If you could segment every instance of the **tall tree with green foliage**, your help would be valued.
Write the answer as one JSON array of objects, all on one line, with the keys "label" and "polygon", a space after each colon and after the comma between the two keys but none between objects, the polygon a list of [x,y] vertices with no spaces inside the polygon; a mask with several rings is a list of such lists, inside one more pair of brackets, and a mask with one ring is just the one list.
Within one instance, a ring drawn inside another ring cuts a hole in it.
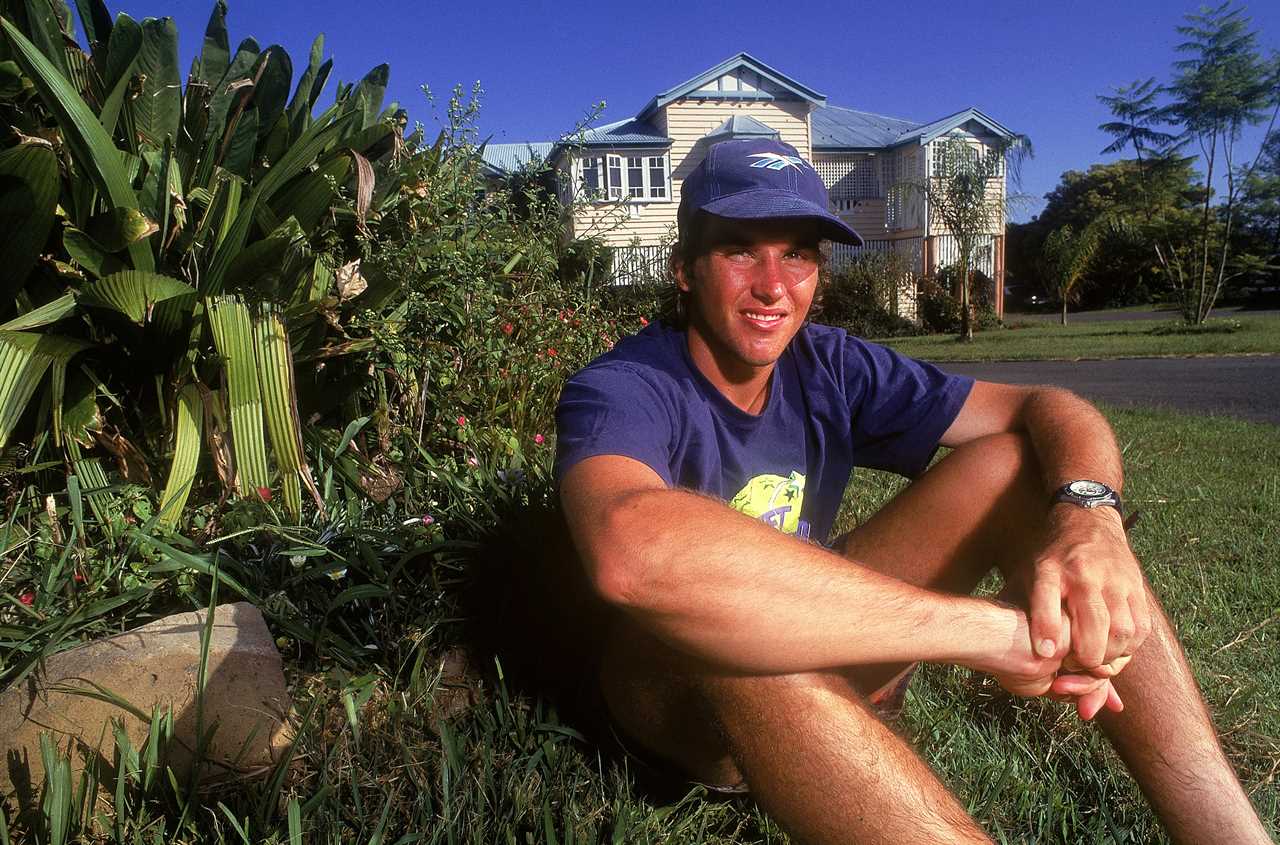
[{"label": "tall tree with green foliage", "polygon": [[1003,175],[1007,156],[1016,146],[1021,150],[1027,149],[1024,138],[1017,143],[998,146],[976,146],[961,137],[951,137],[937,145],[930,174],[924,181],[908,186],[926,196],[930,210],[955,239],[957,244],[961,315],[960,341],[972,341],[974,322],[972,288],[972,276],[981,243],[1001,227],[1005,214],[1003,192],[992,192],[992,188]]},{"label": "tall tree with green foliage", "polygon": [[[1262,151],[1250,161],[1237,149],[1244,129],[1269,121],[1263,143],[1271,136],[1280,104],[1280,61],[1263,59],[1248,17],[1229,2],[1188,15],[1176,31],[1186,39],[1175,48],[1187,57],[1174,62],[1172,80],[1158,89],[1151,79],[1117,90],[1114,96],[1100,98],[1118,120],[1099,126],[1115,139],[1103,152],[1118,152],[1131,146],[1141,161],[1144,152],[1157,154],[1149,162],[1170,155],[1177,142],[1196,144],[1205,168],[1206,190],[1200,203],[1199,224],[1191,243],[1165,243],[1156,247],[1161,263],[1178,293],[1186,322],[1197,325],[1205,320],[1232,274],[1231,240],[1241,188],[1256,166]],[[1216,176],[1224,178],[1226,189],[1215,212],[1212,187]],[[1166,133],[1152,127],[1164,124],[1174,131]],[[1163,105],[1157,103],[1158,92],[1169,97]]]},{"label": "tall tree with green foliage", "polygon": [[1240,202],[1240,236],[1233,248],[1253,255],[1262,266],[1260,277],[1270,280],[1273,285],[1280,280],[1280,133],[1273,133],[1263,146],[1259,165],[1241,179],[1242,191]]}]

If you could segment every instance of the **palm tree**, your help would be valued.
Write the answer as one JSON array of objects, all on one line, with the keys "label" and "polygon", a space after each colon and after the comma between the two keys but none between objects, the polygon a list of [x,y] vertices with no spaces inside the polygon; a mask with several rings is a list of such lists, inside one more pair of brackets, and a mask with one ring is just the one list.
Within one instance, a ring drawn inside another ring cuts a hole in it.
[{"label": "palm tree", "polygon": [[1076,297],[1078,289],[1091,262],[1097,251],[1100,238],[1098,224],[1091,224],[1077,234],[1069,224],[1056,229],[1047,237],[1044,247],[1044,258],[1050,279],[1061,300],[1061,325],[1066,326],[1068,302]]}]

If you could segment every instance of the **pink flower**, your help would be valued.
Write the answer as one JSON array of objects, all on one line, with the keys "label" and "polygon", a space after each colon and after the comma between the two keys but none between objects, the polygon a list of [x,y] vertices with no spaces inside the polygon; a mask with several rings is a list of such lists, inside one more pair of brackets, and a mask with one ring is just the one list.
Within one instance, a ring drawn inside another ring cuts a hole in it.
[{"label": "pink flower", "polygon": [[77,583],[87,583],[87,579],[86,576],[80,573],[74,573],[74,581]]},{"label": "pink flower", "polygon": [[467,461],[466,461],[468,465],[474,468],[479,466],[479,460],[473,456],[468,456]]},{"label": "pink flower", "polygon": [[456,422],[459,427],[465,427],[467,423],[466,416],[461,415],[457,418]]},{"label": "pink flower", "polygon": [[639,320],[642,327],[648,327],[649,321],[645,317],[641,316]]},{"label": "pink flower", "polygon": [[502,327],[502,331],[507,335],[511,335],[514,330],[514,325],[510,322],[505,322]]},{"label": "pink flower", "polygon": [[557,356],[557,351],[552,347],[548,347],[547,352],[548,356],[553,357]]},{"label": "pink flower", "polygon": [[31,591],[26,591],[19,596],[19,599],[22,604],[28,606],[33,606],[35,599],[35,594]]},{"label": "pink flower", "polygon": [[270,502],[272,498],[272,491],[267,487],[261,486],[256,489],[263,502]]},{"label": "pink flower", "polygon": [[539,445],[543,444],[545,439],[542,434],[535,434],[533,439],[534,443]]},{"label": "pink flower", "polygon": [[426,514],[422,516],[421,520],[424,525],[430,525],[434,523],[434,519],[430,514]]}]

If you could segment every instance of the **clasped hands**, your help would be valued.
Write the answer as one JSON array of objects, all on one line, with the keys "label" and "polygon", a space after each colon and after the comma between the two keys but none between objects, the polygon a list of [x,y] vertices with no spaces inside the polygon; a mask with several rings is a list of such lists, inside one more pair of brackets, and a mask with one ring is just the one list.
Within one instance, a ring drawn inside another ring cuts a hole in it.
[{"label": "clasped hands", "polygon": [[997,680],[1008,690],[1022,696],[1046,695],[1074,703],[1082,720],[1092,719],[1103,707],[1118,712],[1124,705],[1110,680],[1125,668],[1150,631],[1151,619],[1145,584],[1137,560],[1130,550],[1119,513],[1111,508],[1084,509],[1072,504],[1057,504],[1051,512],[1045,546],[1027,573],[1027,583],[1009,585],[1001,597],[1026,613],[1027,642],[1015,644],[1014,672],[996,671]]}]

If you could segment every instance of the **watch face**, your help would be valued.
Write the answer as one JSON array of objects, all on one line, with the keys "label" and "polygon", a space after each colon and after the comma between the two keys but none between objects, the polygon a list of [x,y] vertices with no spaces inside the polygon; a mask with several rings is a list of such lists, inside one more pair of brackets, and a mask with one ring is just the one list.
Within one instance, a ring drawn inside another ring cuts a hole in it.
[{"label": "watch face", "polygon": [[1085,480],[1073,481],[1068,486],[1069,491],[1077,496],[1091,497],[1104,496],[1111,492],[1107,486],[1097,482]]}]

